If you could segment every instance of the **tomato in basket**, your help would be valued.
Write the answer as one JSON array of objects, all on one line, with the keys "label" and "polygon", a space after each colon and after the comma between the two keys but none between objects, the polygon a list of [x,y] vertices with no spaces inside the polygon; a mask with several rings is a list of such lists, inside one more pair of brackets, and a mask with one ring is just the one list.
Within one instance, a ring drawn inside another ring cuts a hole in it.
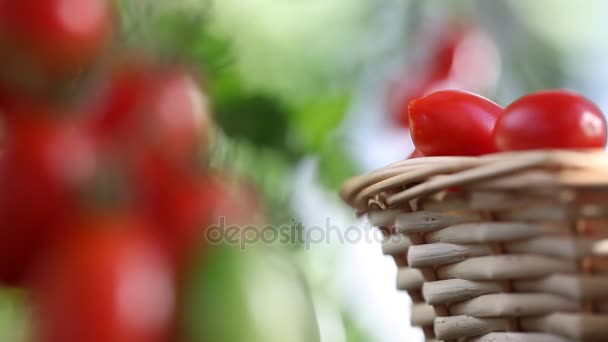
[{"label": "tomato in basket", "polygon": [[412,159],[417,158],[424,157],[424,156],[419,150],[415,149],[407,158],[408,159]]},{"label": "tomato in basket", "polygon": [[502,151],[540,149],[570,149],[601,148],[605,145],[607,133],[606,121],[599,108],[586,98],[574,92],[565,90],[546,90],[525,95],[506,107],[504,113],[497,121],[493,137],[496,147]]},{"label": "tomato in basket", "polygon": [[410,102],[409,109],[411,135],[417,150],[426,156],[475,156],[495,152],[492,136],[495,122],[504,109],[497,104],[483,97],[468,92],[452,90],[445,90],[436,92]]}]

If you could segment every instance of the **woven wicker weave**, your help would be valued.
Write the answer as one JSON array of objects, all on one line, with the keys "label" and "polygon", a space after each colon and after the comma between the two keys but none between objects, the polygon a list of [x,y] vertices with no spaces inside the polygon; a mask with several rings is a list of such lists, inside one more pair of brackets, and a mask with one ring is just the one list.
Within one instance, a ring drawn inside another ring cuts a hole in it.
[{"label": "woven wicker weave", "polygon": [[428,157],[399,162],[366,175],[353,178],[344,184],[341,196],[361,214],[367,213],[370,217],[392,217],[395,222],[379,222],[387,226],[392,225],[394,233],[407,235],[411,243],[407,252],[407,261],[410,267],[418,268],[424,277],[423,297],[435,310],[434,332],[438,339],[452,341],[608,341],[608,157],[603,152],[547,151],[493,154],[481,157]]},{"label": "woven wicker weave", "polygon": [[386,210],[371,212],[369,216],[370,223],[379,228],[384,233],[384,240],[382,246],[382,253],[393,258],[398,268],[396,285],[398,290],[405,291],[408,293],[413,303],[411,314],[411,325],[421,327],[423,331],[427,341],[435,341],[433,327],[435,317],[435,313],[433,307],[425,303],[422,295],[423,277],[420,270],[408,267],[407,253],[411,243],[408,237],[395,231],[395,219],[399,212],[398,210]]}]

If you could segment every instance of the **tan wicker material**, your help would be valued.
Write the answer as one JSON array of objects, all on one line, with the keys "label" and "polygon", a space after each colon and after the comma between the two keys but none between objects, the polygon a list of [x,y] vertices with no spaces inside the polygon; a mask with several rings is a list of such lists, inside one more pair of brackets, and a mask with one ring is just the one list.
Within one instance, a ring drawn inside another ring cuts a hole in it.
[{"label": "tan wicker material", "polygon": [[[399,272],[399,288],[411,289],[423,282],[422,295],[435,312],[434,333],[440,341],[524,341],[529,342],[608,341],[608,156],[602,151],[531,151],[496,154],[479,157],[428,157],[397,162],[377,171],[350,179],[343,186],[340,196],[359,213],[383,218],[383,224],[391,227],[392,234],[406,234],[411,246],[398,248],[403,252],[407,247],[407,266],[418,269],[422,278],[416,279],[412,270],[403,265]],[[415,323],[426,324],[429,309],[417,303],[413,311],[419,312]],[[392,253],[394,247],[384,247],[385,252]]]},{"label": "tan wicker material", "polygon": [[435,316],[434,308],[425,303],[422,295],[423,277],[420,270],[408,267],[407,254],[411,243],[409,239],[406,235],[396,232],[394,226],[395,218],[401,213],[397,210],[386,210],[382,211],[370,212],[368,216],[370,223],[382,230],[384,234],[384,240],[382,244],[382,250],[384,254],[393,258],[398,268],[396,286],[398,290],[406,291],[409,295],[413,303],[411,313],[411,325],[421,327],[424,333],[427,342],[435,341],[433,327]]}]

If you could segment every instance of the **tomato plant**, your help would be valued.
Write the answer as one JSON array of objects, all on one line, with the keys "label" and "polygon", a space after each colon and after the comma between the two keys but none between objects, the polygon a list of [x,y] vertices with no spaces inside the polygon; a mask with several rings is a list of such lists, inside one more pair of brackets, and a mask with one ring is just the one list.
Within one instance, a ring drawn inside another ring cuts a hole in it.
[{"label": "tomato plant", "polygon": [[199,175],[169,163],[158,154],[151,153],[142,157],[134,164],[131,184],[134,192],[135,205],[144,215],[153,218],[155,231],[166,243],[179,263],[189,256],[193,250],[203,245],[203,234],[209,225],[218,223],[219,209],[225,205],[225,195],[222,190],[221,184],[215,177]]},{"label": "tomato plant", "polygon": [[155,232],[159,234],[177,259],[181,261],[195,249],[201,246],[204,230],[214,216],[214,207],[223,202],[222,194],[218,192],[216,184],[201,177],[195,176],[191,173],[175,167],[157,155],[151,154],[143,157],[135,164],[132,177],[132,185],[134,192],[135,205],[145,215],[153,219]]},{"label": "tomato plant", "polygon": [[113,11],[110,0],[22,0],[18,1],[0,1],[0,53],[4,66],[0,69],[4,77],[16,82],[31,81],[30,83],[44,83],[73,76],[97,59],[107,44],[113,28]]},{"label": "tomato plant", "polygon": [[218,173],[208,172],[198,175],[178,168],[155,155],[148,155],[136,165],[132,179],[135,195],[136,205],[146,217],[150,217],[155,223],[155,231],[160,235],[180,264],[199,248],[205,247],[204,235],[206,230],[212,226],[229,225],[243,225],[253,223],[254,215],[261,210],[257,201],[256,195],[244,184],[230,182],[227,177],[221,177]]},{"label": "tomato plant", "polygon": [[492,132],[496,121],[502,112],[502,107],[480,96],[467,92],[452,90],[445,90],[436,92],[421,98],[413,100],[409,105],[409,114],[411,134],[417,150],[426,156],[470,155],[474,156],[494,152],[495,150],[492,138]]},{"label": "tomato plant", "polygon": [[91,141],[72,123],[28,119],[11,122],[5,142],[5,150],[0,160],[0,228],[0,280],[11,282],[16,281],[29,263],[51,240],[60,235],[63,222],[78,211],[78,188],[93,177],[96,164],[95,148]]},{"label": "tomato plant", "polygon": [[158,87],[152,107],[153,117],[147,120],[150,138],[156,149],[163,150],[166,155],[180,157],[185,160],[194,153],[196,148],[201,145],[206,146],[209,142],[210,115],[206,97],[203,94],[196,81],[190,74],[180,70],[170,70],[160,76],[157,82]]},{"label": "tomato plant", "polygon": [[169,341],[173,324],[175,301],[175,274],[163,248],[153,239],[142,234],[145,223],[133,218],[116,216],[87,218],[77,223],[73,233],[55,246],[33,269],[29,279],[34,307],[36,334],[41,342],[79,341],[100,342],[112,341],[119,342],[154,342]]},{"label": "tomato plant", "polygon": [[151,148],[169,158],[176,160],[189,160],[195,155],[199,146],[206,146],[209,140],[210,120],[206,98],[193,77],[181,69],[152,66],[145,61],[135,59],[116,67],[101,91],[91,102],[90,107],[94,115],[90,118],[89,129],[103,144],[108,145],[115,153],[123,155],[137,154],[142,150]]},{"label": "tomato plant", "polygon": [[498,149],[502,151],[517,150],[563,148],[603,148],[606,141],[606,121],[600,110],[591,101],[576,93],[564,90],[548,90],[529,94],[518,99],[505,108],[504,114],[498,119],[494,132],[494,141]]},{"label": "tomato plant", "polygon": [[87,123],[88,129],[97,140],[106,145],[111,144],[123,143],[123,140],[131,135],[136,137],[140,133],[136,130],[138,122],[137,114],[143,110],[143,106],[153,97],[150,90],[154,80],[147,61],[133,56],[128,59],[117,63],[95,91],[91,100],[86,105],[85,111],[90,113]]},{"label": "tomato plant", "polygon": [[257,195],[248,184],[209,167],[200,152],[210,145],[212,124],[206,95],[188,66],[162,63],[147,54],[122,54],[110,49],[114,33],[122,30],[114,25],[114,0],[0,0],[0,154],[0,286],[26,287],[32,310],[34,339],[43,342],[83,341],[97,342],[166,342],[178,340],[181,335],[179,305],[191,263],[199,251],[205,253],[204,233],[212,225],[220,226],[217,233],[222,234],[225,226],[250,224],[261,209]]}]

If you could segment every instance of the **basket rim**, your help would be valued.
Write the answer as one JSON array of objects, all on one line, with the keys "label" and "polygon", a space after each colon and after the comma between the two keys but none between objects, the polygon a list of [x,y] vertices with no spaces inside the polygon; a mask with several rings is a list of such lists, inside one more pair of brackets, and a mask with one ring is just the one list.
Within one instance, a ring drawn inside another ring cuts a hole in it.
[{"label": "basket rim", "polygon": [[608,186],[608,154],[602,149],[592,149],[590,150],[540,150],[496,153],[475,157],[448,156],[444,157],[423,157],[395,162],[365,174],[353,177],[344,182],[340,191],[341,198],[360,213],[364,213],[373,208],[386,209],[406,202],[413,199],[428,196],[450,188],[465,186],[476,186],[488,181],[493,181],[496,187],[496,181],[504,180],[521,187],[558,187],[567,186],[572,187],[583,186],[587,187]]}]

